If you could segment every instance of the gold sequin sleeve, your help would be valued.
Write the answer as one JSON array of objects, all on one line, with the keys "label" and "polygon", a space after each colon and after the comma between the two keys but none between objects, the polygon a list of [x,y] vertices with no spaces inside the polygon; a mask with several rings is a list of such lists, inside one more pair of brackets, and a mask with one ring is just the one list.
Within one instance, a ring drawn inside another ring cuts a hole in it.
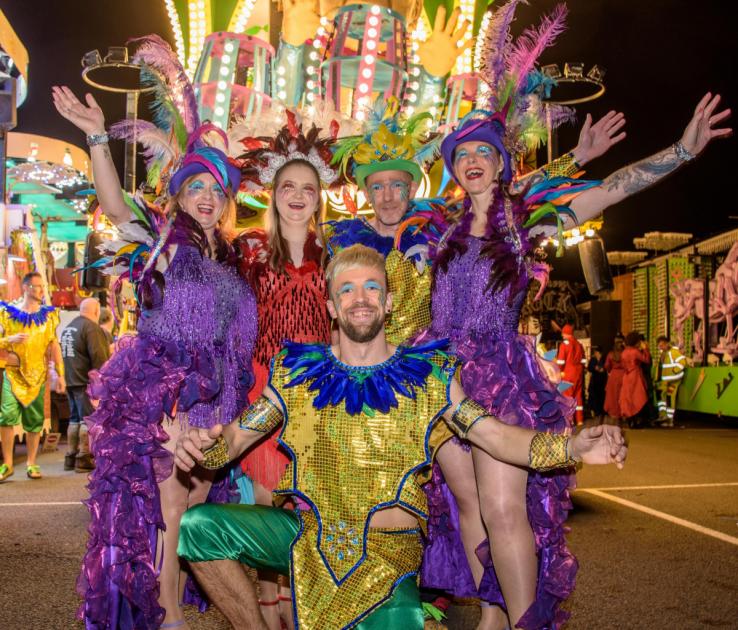
[{"label": "gold sequin sleeve", "polygon": [[538,471],[546,471],[558,468],[565,468],[577,465],[576,461],[570,457],[568,450],[569,436],[561,434],[541,433],[536,433],[531,442],[529,453],[529,467]]},{"label": "gold sequin sleeve", "polygon": [[581,167],[576,161],[573,152],[569,152],[542,167],[541,170],[548,178],[563,177],[572,177],[578,173],[581,169]]},{"label": "gold sequin sleeve", "polygon": [[239,427],[243,430],[250,430],[264,433],[268,433],[281,424],[283,420],[283,416],[282,412],[275,403],[265,396],[261,396],[252,403],[239,419]]}]

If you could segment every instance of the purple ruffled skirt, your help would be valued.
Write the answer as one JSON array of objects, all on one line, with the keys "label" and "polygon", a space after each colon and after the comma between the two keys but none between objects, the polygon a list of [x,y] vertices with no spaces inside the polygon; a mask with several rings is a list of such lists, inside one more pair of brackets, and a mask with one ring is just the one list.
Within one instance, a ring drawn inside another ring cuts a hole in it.
[{"label": "purple ruffled skirt", "polygon": [[[468,339],[454,346],[453,350],[463,365],[460,376],[465,393],[486,408],[496,417],[513,421],[519,426],[540,431],[562,432],[570,428],[574,402],[562,397],[544,375],[537,361],[532,343],[527,338],[512,334],[508,339]],[[574,484],[574,475],[567,471],[544,473],[529,473],[527,489],[527,508],[539,558],[539,570],[536,600],[518,623],[527,630],[559,627],[569,615],[558,607],[573,591],[578,564],[566,545],[564,523],[572,506],[569,493]],[[458,508],[438,465],[434,465],[432,478],[425,487],[429,503],[428,542],[421,571],[421,583],[424,587],[439,589],[460,597],[478,597],[487,602],[505,607],[490,555],[488,541],[484,541],[476,551],[486,569],[478,591],[475,586],[461,541]]]},{"label": "purple ruffled skirt", "polygon": [[[77,588],[84,601],[79,611],[88,629],[118,628],[155,629],[162,623],[166,611],[158,605],[159,586],[157,580],[159,567],[154,565],[158,532],[165,529],[157,484],[172,475],[173,455],[162,445],[170,439],[162,425],[165,416],[197,409],[200,413],[190,414],[190,422],[200,427],[216,424],[218,414],[210,413],[212,422],[205,422],[205,408],[217,401],[221,388],[217,378],[218,371],[208,350],[188,351],[182,343],[145,335],[122,339],[115,354],[97,373],[93,372],[88,390],[91,397],[100,401],[94,413],[86,418],[96,467],[89,477],[89,499],[85,501],[91,516],[88,541]],[[224,483],[212,490],[209,499],[224,501],[230,497]]]}]

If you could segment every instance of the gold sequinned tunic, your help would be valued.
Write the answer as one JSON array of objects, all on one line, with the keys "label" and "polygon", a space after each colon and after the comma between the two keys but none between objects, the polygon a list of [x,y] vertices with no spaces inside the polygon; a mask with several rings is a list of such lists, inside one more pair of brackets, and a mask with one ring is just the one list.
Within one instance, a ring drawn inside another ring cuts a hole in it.
[{"label": "gold sequinned tunic", "polygon": [[[274,358],[270,384],[280,397],[287,412],[279,441],[290,453],[292,461],[275,494],[277,500],[286,496],[298,496],[312,506],[312,512],[303,515],[303,528],[292,548],[292,578],[299,627],[306,630],[350,627],[390,596],[394,586],[403,578],[417,573],[422,553],[419,531],[391,532],[367,528],[373,512],[386,507],[401,507],[414,514],[423,526],[427,517],[426,497],[421,487],[432,454],[428,442],[431,428],[448,406],[448,383],[453,376],[456,361],[441,352],[430,350],[424,358],[432,369],[423,386],[414,388],[414,398],[397,394],[397,407],[385,412],[364,407],[363,412],[350,415],[344,403],[315,408],[316,390],[308,390],[315,381],[309,379],[297,385],[289,385],[300,371],[292,371],[284,365],[285,352]],[[332,363],[331,369],[349,373],[350,378],[363,383],[367,370],[401,366],[402,356],[411,349],[400,347],[386,363],[369,368],[347,366],[336,359],[328,346],[322,346],[325,358]]]},{"label": "gold sequinned tunic", "polygon": [[50,343],[56,338],[56,329],[59,324],[58,312],[53,307],[43,306],[37,313],[28,313],[8,303],[0,302],[0,325],[4,339],[19,333],[30,335],[26,341],[18,343],[10,343],[4,340],[0,341],[1,348],[17,355],[19,359],[19,367],[7,366],[4,370],[10,383],[12,392],[20,403],[25,407],[29,406],[38,396],[47,376],[46,352]]}]

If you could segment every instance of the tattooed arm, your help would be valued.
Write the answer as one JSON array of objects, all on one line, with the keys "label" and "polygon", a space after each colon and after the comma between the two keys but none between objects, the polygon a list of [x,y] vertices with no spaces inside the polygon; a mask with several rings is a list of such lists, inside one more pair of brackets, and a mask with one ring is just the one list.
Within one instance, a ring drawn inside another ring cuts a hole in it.
[{"label": "tattooed arm", "polygon": [[708,93],[700,101],[680,140],[670,147],[640,161],[620,169],[606,178],[601,185],[583,192],[569,204],[580,222],[596,217],[606,208],[653,185],[702,152],[713,138],[728,137],[733,131],[729,128],[712,128],[718,123],[726,119],[731,113],[729,109],[713,114],[720,100],[720,96]]},{"label": "tattooed arm", "polygon": [[[90,153],[92,161],[93,177],[100,206],[109,219],[116,225],[131,219],[131,212],[125,202],[121,187],[120,180],[107,143],[103,143],[90,147]],[[102,111],[91,94],[86,95],[87,106],[83,105],[67,86],[52,88],[53,101],[56,108],[62,116],[71,122],[87,135],[101,135],[106,134],[104,116]]]}]

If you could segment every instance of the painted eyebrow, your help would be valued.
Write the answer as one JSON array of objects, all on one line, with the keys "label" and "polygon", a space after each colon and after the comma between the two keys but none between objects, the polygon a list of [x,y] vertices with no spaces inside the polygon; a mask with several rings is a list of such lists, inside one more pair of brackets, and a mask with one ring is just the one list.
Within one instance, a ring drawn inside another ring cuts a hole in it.
[{"label": "painted eyebrow", "polygon": [[349,290],[353,290],[355,286],[354,283],[349,282],[345,282],[338,290],[338,294],[340,294],[345,292]]},{"label": "painted eyebrow", "polygon": [[364,282],[364,287],[368,289],[376,289],[381,291],[382,287],[380,283],[374,280],[368,280]]}]

